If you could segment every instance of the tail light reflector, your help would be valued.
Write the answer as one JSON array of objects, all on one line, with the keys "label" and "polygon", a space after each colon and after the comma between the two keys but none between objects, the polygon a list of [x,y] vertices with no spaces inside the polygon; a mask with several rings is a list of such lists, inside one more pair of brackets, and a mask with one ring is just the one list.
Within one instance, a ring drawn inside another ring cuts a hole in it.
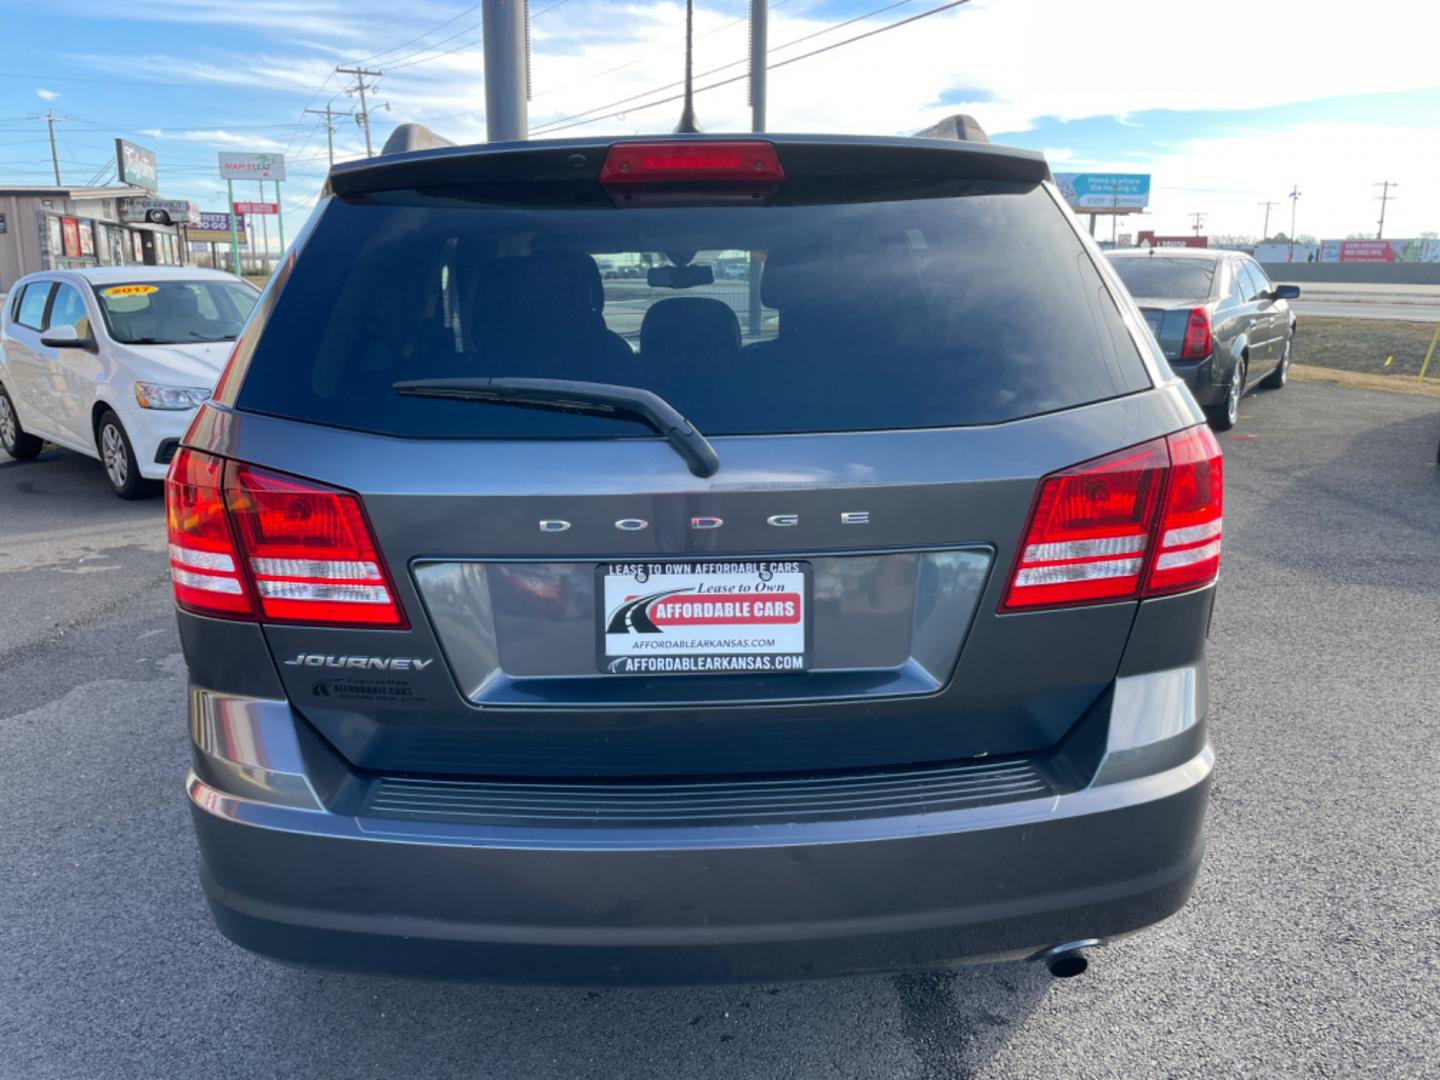
[{"label": "tail light reflector", "polygon": [[1209,356],[1213,348],[1213,343],[1210,310],[1204,307],[1197,307],[1190,310],[1183,340],[1180,358],[1184,360],[1199,360]]},{"label": "tail light reflector", "polygon": [[404,627],[405,622],[358,497],[349,492],[182,448],[174,460],[166,483],[172,575],[178,604],[188,610],[225,617],[332,625]]},{"label": "tail light reflector", "polygon": [[226,474],[226,498],[266,620],[397,626],[403,621],[377,553],[357,495],[239,463],[231,463]]},{"label": "tail light reflector", "polygon": [[1218,576],[1222,527],[1223,463],[1221,448],[1208,424],[1171,435],[1168,440],[1171,464],[1155,557],[1145,585],[1145,595],[1180,591],[1208,583]]},{"label": "tail light reflector", "polygon": [[1001,611],[1132,599],[1143,594],[1155,595],[1195,588],[1214,580],[1218,573],[1221,537],[1222,467],[1220,446],[1206,425],[1161,438],[1052,474],[1042,480]]},{"label": "tail light reflector", "polygon": [[640,143],[617,143],[610,147],[600,174],[600,184],[611,187],[627,185],[699,181],[716,182],[777,183],[785,177],[774,145],[761,141],[691,142]]},{"label": "tail light reflector", "polygon": [[1007,609],[1070,604],[1136,596],[1168,462],[1164,439],[1159,439],[1057,473],[1043,479],[1004,605]]}]

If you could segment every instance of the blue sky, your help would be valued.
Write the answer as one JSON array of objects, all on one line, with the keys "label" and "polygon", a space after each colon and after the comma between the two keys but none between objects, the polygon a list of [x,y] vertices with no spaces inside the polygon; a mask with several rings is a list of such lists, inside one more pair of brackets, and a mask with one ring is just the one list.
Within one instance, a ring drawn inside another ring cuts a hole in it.
[{"label": "blue sky", "polygon": [[[1416,23],[1426,6],[1406,0],[1371,0],[1360,19],[1352,5],[1321,0],[1301,5],[1255,5],[1252,0],[1091,0],[974,0],[964,6],[776,70],[771,75],[770,118],[774,129],[904,134],[957,110],[973,113],[998,141],[1045,150],[1057,171],[1119,169],[1153,174],[1151,211],[1123,227],[1183,232],[1191,212],[1204,211],[1211,232],[1258,233],[1265,200],[1279,200],[1271,228],[1289,226],[1286,193],[1298,184],[1297,231],[1335,237],[1375,228],[1374,180],[1401,183],[1387,217],[1387,236],[1440,228],[1440,71],[1434,63],[1434,37]],[[479,4],[441,0],[147,0],[127,6],[108,0],[0,1],[0,182],[43,182],[50,174],[45,124],[30,117],[49,108],[70,119],[57,126],[63,178],[75,184],[102,173],[118,135],[156,150],[163,194],[223,209],[223,186],[214,175],[216,150],[284,151],[291,170],[284,197],[291,233],[320,190],[326,166],[324,127],[305,107],[357,108],[332,67],[362,61],[385,72],[372,101],[377,146],[394,123],[415,118],[462,142],[484,138]],[[682,74],[683,4],[598,0],[534,0],[532,128],[570,121],[566,134],[667,131],[679,112],[674,103],[643,109]],[[936,7],[941,0],[905,0],[842,29],[826,28],[886,6],[886,0],[772,0],[772,63]],[[705,0],[697,10],[696,64],[704,86],[744,71],[746,0]],[[702,93],[697,108],[708,130],[740,130],[748,123],[743,82]],[[337,119],[337,159],[363,155],[363,141],[352,119]]]}]

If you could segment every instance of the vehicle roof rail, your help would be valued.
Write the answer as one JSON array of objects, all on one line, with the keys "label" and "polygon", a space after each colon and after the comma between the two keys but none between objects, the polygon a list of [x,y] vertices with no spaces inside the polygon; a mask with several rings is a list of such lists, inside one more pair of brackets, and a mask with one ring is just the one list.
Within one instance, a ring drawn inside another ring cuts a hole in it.
[{"label": "vehicle roof rail", "polygon": [[989,139],[982,127],[973,117],[967,114],[954,114],[929,127],[916,132],[914,138],[939,138],[981,143],[988,143]]}]

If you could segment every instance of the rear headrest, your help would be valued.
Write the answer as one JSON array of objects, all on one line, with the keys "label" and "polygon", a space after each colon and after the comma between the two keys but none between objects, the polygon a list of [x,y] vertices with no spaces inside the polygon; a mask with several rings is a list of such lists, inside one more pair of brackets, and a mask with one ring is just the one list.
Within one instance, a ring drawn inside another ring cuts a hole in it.
[{"label": "rear headrest", "polygon": [[718,299],[699,297],[675,297],[656,302],[647,311],[641,324],[640,337],[642,355],[669,352],[694,355],[697,360],[738,353],[741,343],[741,331],[737,316],[730,306]]},{"label": "rear headrest", "polygon": [[763,265],[761,281],[761,302],[766,307],[780,309],[803,303],[808,299],[815,298],[827,291],[828,282],[815,282],[817,270],[825,266],[825,262],[818,252],[807,250],[782,250],[770,253]]},{"label": "rear headrest", "polygon": [[578,306],[597,313],[602,311],[604,304],[604,291],[600,271],[593,257],[583,252],[569,251],[544,251],[516,261],[515,269],[520,273],[525,284],[533,288],[537,287],[550,293],[557,304],[563,307]]}]

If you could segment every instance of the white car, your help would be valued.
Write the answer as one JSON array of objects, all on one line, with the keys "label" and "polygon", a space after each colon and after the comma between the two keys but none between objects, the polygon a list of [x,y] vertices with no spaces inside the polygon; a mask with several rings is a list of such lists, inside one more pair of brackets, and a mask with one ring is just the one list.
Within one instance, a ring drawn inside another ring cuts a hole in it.
[{"label": "white car", "polygon": [[210,396],[236,339],[260,294],[255,288],[232,274],[190,267],[123,266],[34,273],[18,280],[6,295],[0,325],[0,443],[13,458],[33,458],[46,440],[101,460],[112,488],[121,498],[138,498],[154,493],[198,405]]}]

